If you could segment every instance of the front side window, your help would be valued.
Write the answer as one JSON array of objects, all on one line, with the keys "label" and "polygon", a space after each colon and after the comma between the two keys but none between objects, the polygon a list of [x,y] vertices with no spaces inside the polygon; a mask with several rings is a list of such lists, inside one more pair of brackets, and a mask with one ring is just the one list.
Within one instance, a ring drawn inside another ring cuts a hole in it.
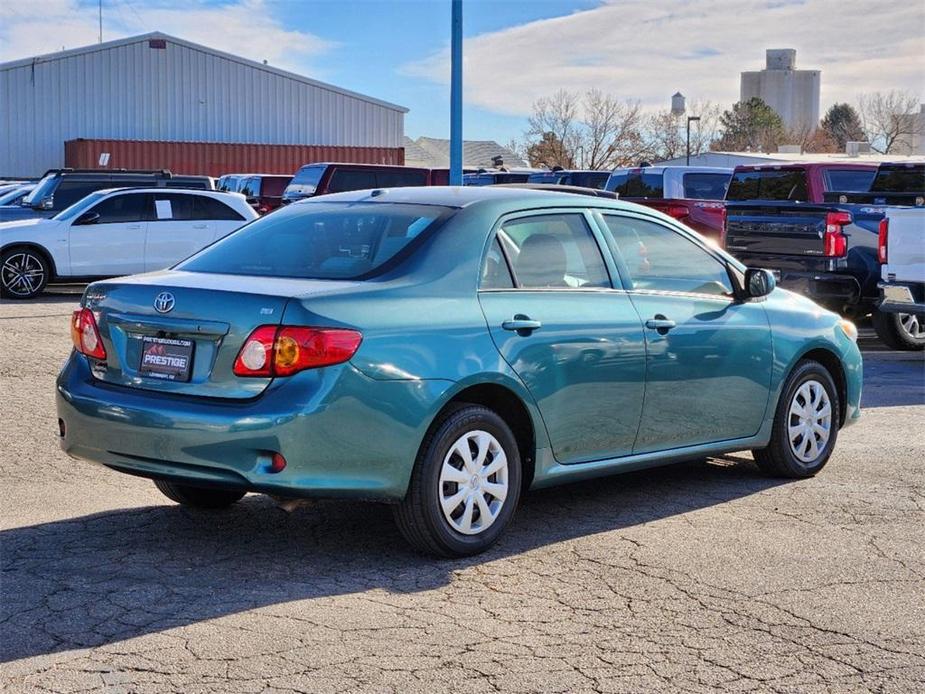
[{"label": "front side window", "polygon": [[335,169],[331,177],[328,187],[328,192],[333,193],[377,188],[375,175],[372,171],[349,169]]},{"label": "front side window", "polygon": [[376,274],[390,267],[393,259],[414,247],[414,242],[435,228],[437,220],[450,215],[452,210],[443,207],[384,203],[315,203],[285,207],[251,223],[181,264],[183,270],[197,272],[311,279],[353,279]]},{"label": "front side window", "polygon": [[64,178],[58,186],[53,195],[53,209],[58,210],[62,210],[85,197],[89,194],[98,190],[117,186],[108,181],[99,180],[93,181],[83,181]]},{"label": "front side window", "polygon": [[142,222],[147,219],[147,201],[150,197],[146,194],[124,194],[115,195],[105,199],[90,210],[100,215],[97,224]]},{"label": "front side window", "polygon": [[611,287],[610,280],[601,253],[583,215],[574,213],[562,213],[518,218],[504,222],[500,228],[498,234],[510,260],[518,288],[578,288]]},{"label": "front side window", "polygon": [[733,290],[726,265],[698,245],[675,230],[657,223],[636,218],[611,215],[603,215],[606,224],[607,240],[615,255],[623,259],[633,290],[642,290],[679,292],[732,297]]}]

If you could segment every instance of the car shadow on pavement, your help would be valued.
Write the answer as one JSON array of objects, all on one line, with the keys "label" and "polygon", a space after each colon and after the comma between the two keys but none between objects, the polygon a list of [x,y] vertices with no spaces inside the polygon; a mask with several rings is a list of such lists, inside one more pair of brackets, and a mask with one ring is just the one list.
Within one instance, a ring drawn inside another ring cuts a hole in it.
[{"label": "car shadow on pavement", "polygon": [[385,505],[344,502],[316,502],[287,514],[266,497],[251,494],[229,510],[219,512],[191,511],[172,504],[119,510],[0,532],[3,557],[0,662],[107,644],[262,607],[377,589],[395,593],[411,593],[446,586],[455,571],[563,541],[608,531],[619,531],[755,494],[782,483],[762,476],[746,454],[672,466],[534,492],[525,496],[517,518],[496,546],[480,556],[459,560],[438,560],[415,554],[402,540]]}]

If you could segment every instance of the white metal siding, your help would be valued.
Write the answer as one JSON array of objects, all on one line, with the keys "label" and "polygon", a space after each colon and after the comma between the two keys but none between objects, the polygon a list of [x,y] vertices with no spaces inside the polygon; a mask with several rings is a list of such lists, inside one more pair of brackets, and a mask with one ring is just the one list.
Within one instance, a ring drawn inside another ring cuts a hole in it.
[{"label": "white metal siding", "polygon": [[386,147],[403,146],[403,110],[299,80],[260,67],[166,39],[167,49],[151,49],[147,38],[137,41],[25,64],[19,62],[0,68],[0,174],[34,176],[64,163],[64,141],[79,138],[196,141],[269,144],[305,144]]}]

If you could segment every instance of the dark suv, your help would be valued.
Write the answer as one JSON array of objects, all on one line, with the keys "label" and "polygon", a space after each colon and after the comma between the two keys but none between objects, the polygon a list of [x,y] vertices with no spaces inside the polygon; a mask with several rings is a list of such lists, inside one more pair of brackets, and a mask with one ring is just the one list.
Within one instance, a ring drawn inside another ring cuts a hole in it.
[{"label": "dark suv", "polygon": [[316,163],[300,167],[282,194],[282,203],[287,204],[304,198],[333,193],[369,189],[420,186],[430,185],[430,169],[386,165],[335,163]]},{"label": "dark suv", "polygon": [[51,217],[91,193],[102,189],[132,187],[159,187],[210,190],[214,189],[212,179],[206,176],[176,176],[166,169],[161,171],[72,169],[65,168],[48,170],[35,187],[22,201],[19,206],[6,206],[0,209],[0,221],[40,217]]}]

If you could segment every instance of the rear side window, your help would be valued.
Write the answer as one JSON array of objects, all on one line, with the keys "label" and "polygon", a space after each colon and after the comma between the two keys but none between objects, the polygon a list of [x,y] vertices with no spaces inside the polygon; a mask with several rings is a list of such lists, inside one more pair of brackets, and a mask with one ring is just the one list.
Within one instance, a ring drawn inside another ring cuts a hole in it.
[{"label": "rear side window", "polygon": [[510,260],[517,285],[523,288],[557,288],[610,287],[610,281],[602,255],[582,214],[547,214],[515,219],[505,222],[497,232]]},{"label": "rear side window", "polygon": [[192,195],[172,194],[154,194],[154,201],[155,213],[153,217],[153,221],[184,221],[194,219],[194,207],[196,196]]},{"label": "rear side window", "polygon": [[388,171],[384,170],[376,172],[377,187],[387,188],[394,187],[422,186],[427,184],[427,171]]},{"label": "rear side window", "polygon": [[619,174],[613,174],[610,178],[607,185],[608,190],[614,191],[621,197],[664,198],[663,183],[663,175],[659,173],[627,172]]},{"label": "rear side window", "polygon": [[826,191],[839,192],[868,192],[875,175],[875,171],[863,170],[849,170],[827,169],[824,173],[826,187]]},{"label": "rear side window", "polygon": [[370,276],[390,267],[395,257],[411,251],[416,240],[422,239],[436,227],[437,221],[451,214],[451,209],[442,207],[381,203],[314,203],[285,207],[248,225],[198,254],[179,266],[188,271],[227,274],[314,279],[352,279]]},{"label": "rear side window", "polygon": [[187,196],[194,199],[194,219],[211,220],[228,220],[243,221],[244,217],[239,213],[226,204],[219,200],[203,195],[198,195],[194,196]]},{"label": "rear side window", "polygon": [[805,201],[807,197],[807,186],[806,175],[803,170],[771,170],[767,171],[744,171],[735,173],[732,178],[727,195],[727,200],[741,201],[746,200],[784,200]]},{"label": "rear side window", "polygon": [[604,171],[602,172],[572,172],[565,176],[560,182],[567,185],[572,185],[597,189],[603,189],[609,177],[609,172]]},{"label": "rear side window", "polygon": [[495,237],[486,256],[481,272],[480,289],[509,289],[515,286],[506,260],[502,251],[498,237]]},{"label": "rear side window", "polygon": [[686,173],[683,177],[684,198],[688,199],[711,200],[724,200],[732,174],[700,173]]},{"label": "rear side window", "polygon": [[377,186],[375,175],[372,171],[349,169],[335,169],[330,179],[328,186],[328,192],[333,193],[376,188]]},{"label": "rear side window", "polygon": [[106,198],[90,210],[100,215],[97,224],[138,222],[148,219],[150,195],[146,194],[122,194]]}]

